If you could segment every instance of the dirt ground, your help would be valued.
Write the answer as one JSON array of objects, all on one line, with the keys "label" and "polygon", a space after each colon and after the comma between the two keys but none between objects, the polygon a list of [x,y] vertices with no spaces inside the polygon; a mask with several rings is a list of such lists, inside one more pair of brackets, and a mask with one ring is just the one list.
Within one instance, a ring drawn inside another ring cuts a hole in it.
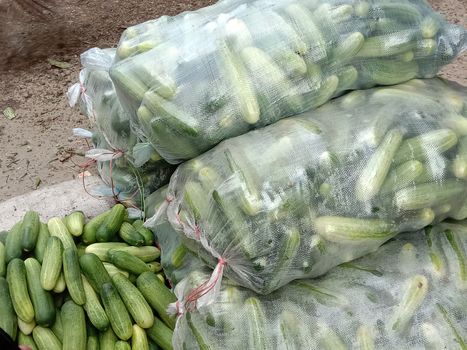
[{"label": "dirt ground", "polygon": [[[16,117],[10,121],[0,113],[0,202],[17,195],[45,186],[72,179],[83,169],[78,166],[86,161],[79,155],[87,149],[87,144],[72,137],[71,129],[75,127],[89,128],[88,121],[76,110],[69,108],[65,94],[67,88],[77,80],[80,67],[78,54],[91,47],[110,47],[116,44],[122,31],[128,26],[163,15],[171,15],[211,4],[213,0],[170,1],[164,0],[111,0],[107,1],[93,0],[56,0],[56,4],[49,0],[0,0],[0,71],[0,107],[0,112],[9,107],[14,109]],[[432,5],[447,17],[449,21],[467,26],[467,0],[431,0]],[[443,76],[467,85],[467,54],[443,70]],[[48,63],[48,58],[72,64],[68,69],[59,68]],[[39,1],[46,5],[48,9],[32,4]]]}]

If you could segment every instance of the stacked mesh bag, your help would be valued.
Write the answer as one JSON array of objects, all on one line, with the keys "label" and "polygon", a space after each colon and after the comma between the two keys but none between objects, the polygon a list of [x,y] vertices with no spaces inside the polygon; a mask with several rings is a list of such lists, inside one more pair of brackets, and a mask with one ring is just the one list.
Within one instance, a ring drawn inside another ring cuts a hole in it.
[{"label": "stacked mesh bag", "polygon": [[[109,72],[121,105],[137,138],[149,142],[167,162],[175,164],[187,160],[173,173],[169,186],[146,197],[148,225],[154,229],[163,253],[161,260],[179,298],[170,311],[179,315],[173,344],[175,349],[309,349],[465,347],[462,333],[466,326],[462,291],[465,287],[465,230],[457,226],[446,233],[445,226],[438,226],[426,237],[420,230],[449,218],[467,218],[467,113],[467,90],[438,79],[410,80],[435,77],[438,70],[466,48],[467,33],[463,28],[448,24],[422,0],[327,0],[259,0],[251,1],[225,0],[205,9],[147,22],[125,30]],[[440,269],[434,273],[427,257]],[[374,86],[405,83],[400,85],[369,89]],[[401,237],[402,231],[416,232]]]},{"label": "stacked mesh bag", "polygon": [[467,219],[467,88],[436,78],[412,81],[394,86],[353,92],[331,101],[314,111],[279,121],[275,124],[223,142],[204,154],[178,167],[168,186],[149,196],[147,213],[162,250],[161,262],[168,277],[175,286],[178,301],[170,311],[179,315],[174,340],[174,349],[403,349],[465,349],[467,320],[465,291],[467,287],[467,223],[443,221],[447,218]]},{"label": "stacked mesh bag", "polygon": [[90,137],[95,148],[87,152],[87,156],[97,161],[98,172],[106,186],[97,186],[92,189],[93,193],[104,196],[114,197],[129,206],[144,207],[144,197],[167,183],[174,168],[162,159],[150,144],[134,133],[131,127],[129,117],[120,104],[108,72],[115,55],[115,49],[103,49],[93,48],[81,54],[81,62],[84,68],[80,72],[80,82],[71,86],[68,93],[70,105],[78,104],[82,113],[88,117],[93,128],[92,133],[77,129],[77,136]]}]

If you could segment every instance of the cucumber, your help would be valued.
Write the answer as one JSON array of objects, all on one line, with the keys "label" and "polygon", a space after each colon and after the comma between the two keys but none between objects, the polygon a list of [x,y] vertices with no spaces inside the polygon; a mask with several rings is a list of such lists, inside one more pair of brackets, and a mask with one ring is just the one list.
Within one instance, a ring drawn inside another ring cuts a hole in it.
[{"label": "cucumber", "polygon": [[87,280],[85,276],[82,276],[83,285],[86,297],[86,301],[83,307],[87,314],[88,318],[92,325],[100,331],[104,331],[107,330],[110,324],[107,316],[103,307],[100,302],[99,298],[95,291]]},{"label": "cucumber", "polygon": [[101,298],[104,305],[105,311],[108,317],[112,328],[115,333],[119,339],[124,340],[129,340],[132,334],[132,324],[130,316],[125,306],[116,289],[112,283],[105,283],[102,285]]},{"label": "cucumber", "polygon": [[338,84],[337,91],[342,92],[340,91],[351,90],[354,86],[354,85],[358,78],[358,70],[353,66],[348,65],[350,66],[343,67],[337,75],[338,80]]},{"label": "cucumber", "polygon": [[36,326],[33,331],[33,338],[38,350],[62,350],[62,344],[55,335],[49,328],[45,328],[40,326]]},{"label": "cucumber", "polygon": [[171,350],[173,349],[172,345],[173,331],[166,326],[162,321],[155,317],[153,326],[145,331],[149,338],[161,348],[164,350]]},{"label": "cucumber", "polygon": [[62,242],[63,248],[65,250],[69,248],[76,249],[76,247],[72,237],[68,230],[66,226],[60,218],[56,217],[51,219],[50,219],[47,224],[50,235],[58,237]]},{"label": "cucumber", "polygon": [[263,87],[274,86],[274,90],[277,94],[269,94],[265,95],[271,104],[273,102],[277,103],[279,101],[273,101],[279,97],[287,103],[292,111],[300,111],[302,103],[301,99],[291,82],[282,70],[267,53],[255,47],[250,46],[245,48],[241,51],[241,55],[244,64],[250,74],[250,77],[259,93]]},{"label": "cucumber", "polygon": [[387,176],[385,180],[381,189],[381,194],[386,194],[391,192],[395,192],[400,189],[406,187],[412,183],[417,177],[423,173],[424,169],[424,165],[420,162],[416,160],[410,160],[404,163],[403,163],[391,171]]},{"label": "cucumber", "polygon": [[123,222],[127,216],[127,211],[125,207],[121,204],[116,204],[110,211],[110,213],[105,218],[101,225],[98,228],[96,232],[96,240],[99,242],[106,242],[110,241],[114,239]]},{"label": "cucumber", "polygon": [[86,330],[86,326],[85,313],[82,307],[71,300],[69,300],[63,304],[61,310],[61,314],[63,329],[63,349],[86,350],[87,337]]},{"label": "cucumber", "polygon": [[118,339],[111,327],[107,331],[99,333],[99,340],[100,350],[114,350],[115,348],[115,343],[116,343]]},{"label": "cucumber", "polygon": [[50,328],[61,343],[63,340],[63,326],[61,316],[61,310],[57,308],[56,313],[56,318],[54,323]]},{"label": "cucumber", "polygon": [[5,245],[5,259],[7,264],[12,260],[16,258],[20,258],[22,255],[22,222],[18,222],[10,229],[9,233],[6,238]]},{"label": "cucumber", "polygon": [[74,236],[78,237],[82,235],[85,223],[85,217],[83,212],[81,211],[75,211],[64,218],[68,231]]},{"label": "cucumber", "polygon": [[397,208],[401,210],[413,210],[436,206],[440,206],[451,202],[455,198],[463,194],[466,190],[466,186],[464,182],[452,179],[448,179],[443,182],[436,182],[419,184],[415,186],[402,189],[396,192],[394,199],[394,203]]},{"label": "cucumber", "polygon": [[144,95],[143,104],[149,111],[158,116],[162,117],[164,124],[170,128],[177,131],[182,135],[190,137],[197,137],[200,131],[197,120],[184,111],[180,110],[176,104],[170,101],[165,99],[152,90],[148,90]]},{"label": "cucumber", "polygon": [[363,34],[359,32],[355,32],[350,34],[345,38],[339,42],[337,46],[332,50],[333,60],[341,62],[346,62],[354,57],[361,49],[365,42],[365,38]]},{"label": "cucumber", "polygon": [[300,232],[296,227],[291,227],[285,231],[285,233],[282,238],[283,242],[278,253],[277,259],[275,264],[275,272],[273,276],[268,284],[271,291],[276,289],[283,279],[289,272],[290,268],[293,264],[295,258],[298,252],[300,244]]},{"label": "cucumber", "polygon": [[174,268],[178,269],[179,268],[183,265],[185,256],[188,252],[187,248],[183,245],[181,244],[175,248],[172,253],[171,258],[171,264]]},{"label": "cucumber", "polygon": [[406,290],[405,290],[401,300],[392,316],[391,325],[392,330],[399,332],[402,332],[406,330],[409,323],[415,312],[420,306],[425,298],[428,290],[428,281],[426,277],[422,275],[416,275],[408,281]]},{"label": "cucumber", "polygon": [[6,275],[6,255],[5,246],[1,241],[0,244],[0,277],[5,277]]},{"label": "cucumber", "polygon": [[40,279],[41,269],[40,263],[35,258],[29,258],[24,261],[25,266],[29,293],[35,312],[35,320],[38,325],[45,327],[51,326],[55,321],[56,314],[55,307],[52,296],[50,293],[42,288]]},{"label": "cucumber", "polygon": [[250,297],[246,299],[244,304],[245,310],[245,314],[248,315],[246,320],[249,326],[250,332],[248,332],[248,348],[259,350],[264,349],[264,350],[268,349],[266,337],[267,328],[266,327],[265,320],[266,320],[263,308],[258,298],[254,297]]},{"label": "cucumber", "polygon": [[397,129],[389,131],[379,146],[370,157],[364,168],[363,168],[357,181],[355,192],[356,198],[361,201],[368,201],[378,194],[386,178],[391,166],[392,160],[402,141],[403,136],[401,131]]},{"label": "cucumber", "polygon": [[463,137],[459,139],[457,154],[453,162],[452,167],[453,172],[456,177],[460,179],[467,179],[467,136],[463,136]]},{"label": "cucumber", "polygon": [[107,252],[111,262],[117,267],[134,274],[138,275],[144,272],[149,271],[149,267],[140,259],[134,256],[129,253],[124,251],[114,250],[113,249]]},{"label": "cucumber", "polygon": [[432,152],[436,152],[438,154],[445,152],[453,147],[457,144],[458,140],[456,133],[449,129],[438,129],[404,140],[394,158],[394,163],[397,165],[410,160],[415,160],[424,161]]},{"label": "cucumber", "polygon": [[62,270],[53,289],[53,292],[57,294],[62,293],[66,288],[66,282],[64,276],[63,270]]},{"label": "cucumber", "polygon": [[64,250],[62,258],[63,260],[63,269],[66,285],[69,293],[72,299],[75,303],[79,305],[83,305],[86,301],[86,297],[81,276],[80,265],[76,248],[68,248]]},{"label": "cucumber", "polygon": [[242,62],[232,51],[228,44],[222,41],[219,45],[218,52],[220,57],[221,67],[219,67],[220,71],[224,71],[226,75],[226,79],[229,83],[232,91],[232,96],[235,96],[235,101],[238,106],[241,115],[244,121],[249,124],[254,124],[258,122],[260,117],[260,107],[255,94],[253,85]]},{"label": "cucumber", "polygon": [[365,39],[363,44],[355,57],[364,58],[377,58],[391,56],[403,53],[415,49],[417,45],[416,35],[416,31],[411,29],[412,30],[400,30],[396,32],[377,36],[370,37]]},{"label": "cucumber", "polygon": [[98,331],[92,326],[88,324],[87,323],[86,334],[87,332],[86,350],[99,350],[100,346],[99,342]]},{"label": "cucumber", "polygon": [[23,218],[22,231],[22,247],[25,251],[29,252],[34,250],[38,236],[40,228],[40,223],[39,214],[34,211],[27,211]]},{"label": "cucumber", "polygon": [[113,283],[124,303],[126,307],[136,324],[142,328],[149,328],[153,325],[154,317],[150,306],[136,286],[135,286],[124,276],[120,274],[115,274],[112,278]]},{"label": "cucumber", "polygon": [[26,322],[31,322],[34,318],[34,308],[28,292],[28,288],[26,275],[26,271],[24,263],[21,259],[16,258],[10,261],[7,268],[7,280],[12,303],[17,316]]},{"label": "cucumber", "polygon": [[149,350],[149,345],[147,337],[145,330],[137,325],[133,325],[133,330],[131,342],[132,344],[132,350]]},{"label": "cucumber", "polygon": [[116,267],[116,266],[110,263],[104,262],[103,261],[103,265],[110,277],[111,277],[116,274],[121,274],[128,278],[130,274],[129,273],[128,271],[125,271]]},{"label": "cucumber", "polygon": [[457,258],[459,267],[459,277],[461,284],[465,286],[467,282],[467,259],[466,254],[462,246],[462,242],[460,242],[456,234],[455,234],[449,229],[444,232],[452,250]]},{"label": "cucumber", "polygon": [[46,224],[42,223],[40,223],[40,228],[34,251],[34,255],[37,260],[42,264],[45,253],[46,248],[48,239],[50,236],[48,229]]},{"label": "cucumber", "polygon": [[144,95],[148,88],[142,81],[135,76],[132,71],[133,65],[123,62],[111,68],[109,72],[110,76],[116,87],[122,89],[131,99],[136,101],[139,104],[142,100]]},{"label": "cucumber", "polygon": [[116,249],[126,247],[128,247],[128,244],[121,242],[104,242],[100,243],[94,243],[87,246],[85,250],[85,253],[90,253],[94,254],[102,261],[109,261],[107,254],[110,249]]},{"label": "cucumber", "polygon": [[7,280],[3,277],[0,277],[0,315],[1,313],[0,322],[0,328],[4,330],[12,339],[16,339],[17,329],[17,317],[14,310],[12,300],[10,296],[9,288]]},{"label": "cucumber", "polygon": [[40,280],[42,288],[49,291],[54,289],[57,283],[62,267],[62,259],[63,249],[62,244],[59,238],[55,236],[50,236],[48,240],[40,273]]},{"label": "cucumber", "polygon": [[6,239],[8,235],[8,231],[0,231],[0,242],[4,244],[6,244]]},{"label": "cucumber", "polygon": [[136,220],[132,225],[144,238],[145,242],[144,245],[148,246],[152,246],[154,243],[154,235],[152,231],[144,226],[144,224],[142,220]]},{"label": "cucumber", "polygon": [[154,261],[155,262],[147,263],[147,265],[150,271],[156,273],[160,271],[162,271],[162,267],[161,263]]},{"label": "cucumber", "polygon": [[86,253],[79,258],[79,262],[81,269],[87,280],[91,285],[95,291],[101,294],[102,290],[102,285],[106,283],[111,283],[111,279],[108,273],[102,263],[96,255],[91,253]]},{"label": "cucumber", "polygon": [[[382,17],[387,18],[395,18],[399,22],[418,26],[422,19],[422,16],[419,11],[417,7],[409,3],[395,2],[380,2],[371,9],[370,10],[370,16]],[[382,15],[380,14],[382,11]]]},{"label": "cucumber", "polygon": [[396,234],[395,233],[394,225],[383,220],[379,219],[364,219],[336,216],[321,216],[316,219],[314,228],[318,234],[328,241],[339,243],[360,243],[363,241],[386,241]]},{"label": "cucumber", "polygon": [[115,343],[115,350],[131,350],[131,347],[129,343],[125,341],[120,340]]},{"label": "cucumber", "polygon": [[127,243],[132,246],[141,246],[145,244],[145,239],[131,224],[127,222],[123,222],[120,228],[119,233],[120,238]]},{"label": "cucumber", "polygon": [[19,331],[27,335],[30,335],[35,327],[36,327],[36,322],[34,318],[30,323],[25,322],[19,318],[17,320],[17,323]]},{"label": "cucumber", "polygon": [[149,304],[159,315],[167,326],[174,330],[175,326],[175,316],[169,316],[166,311],[169,305],[177,301],[176,297],[154,273],[150,272],[145,272],[138,276],[136,283],[137,287]]},{"label": "cucumber", "polygon": [[185,316],[186,322],[200,350],[211,350],[214,348],[213,347],[209,345],[209,340],[205,339],[205,338],[202,332],[196,328],[200,325],[195,321],[195,323],[192,319],[192,315],[189,311]]},{"label": "cucumber", "polygon": [[32,335],[27,335],[21,332],[18,332],[18,340],[17,338],[18,344],[21,344],[22,346],[26,346],[30,348],[30,350],[37,350],[38,348],[33,339]]},{"label": "cucumber", "polygon": [[110,213],[110,210],[106,211],[93,218],[87,223],[85,225],[83,229],[83,233],[81,237],[82,241],[86,244],[96,243],[96,234],[97,230],[103,223],[107,217]]},{"label": "cucumber", "polygon": [[327,57],[326,48],[326,42],[324,37],[316,23],[312,13],[307,8],[297,3],[289,4],[284,11],[298,31],[308,44],[312,44],[309,48],[309,53],[308,53],[314,62],[318,62]]},{"label": "cucumber", "polygon": [[420,26],[421,30],[422,37],[426,39],[429,39],[435,37],[435,36],[438,32],[440,28],[440,24],[438,19],[430,16],[428,16],[423,19]]},{"label": "cucumber", "polygon": [[375,84],[384,85],[394,85],[415,78],[418,73],[419,68],[417,63],[413,61],[405,62],[396,62],[392,60],[384,60],[366,60],[362,69]]}]

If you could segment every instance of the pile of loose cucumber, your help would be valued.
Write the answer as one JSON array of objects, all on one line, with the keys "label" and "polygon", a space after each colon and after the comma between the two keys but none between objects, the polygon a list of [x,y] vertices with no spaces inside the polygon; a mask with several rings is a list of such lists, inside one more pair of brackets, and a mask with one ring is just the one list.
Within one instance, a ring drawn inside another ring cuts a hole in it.
[{"label": "pile of loose cucumber", "polygon": [[34,350],[78,349],[134,349],[172,349],[172,336],[176,319],[166,313],[167,306],[177,299],[167,286],[159,260],[160,252],[154,245],[154,234],[143,226],[142,220],[128,220],[127,208],[118,203],[112,209],[97,216],[86,222],[82,212],[74,212],[63,218],[53,217],[46,223],[41,222],[38,214],[33,211],[27,212],[23,219],[6,232],[0,233],[0,327],[20,344],[27,345]]}]

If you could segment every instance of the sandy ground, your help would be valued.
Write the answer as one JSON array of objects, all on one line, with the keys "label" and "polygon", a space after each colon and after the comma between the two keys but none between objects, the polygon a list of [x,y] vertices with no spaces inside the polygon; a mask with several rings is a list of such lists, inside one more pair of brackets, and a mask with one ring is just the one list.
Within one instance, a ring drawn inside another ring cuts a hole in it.
[{"label": "sandy ground", "polygon": [[[0,111],[12,106],[16,113],[16,118],[10,121],[0,114],[0,202],[17,195],[75,178],[82,169],[78,166],[86,161],[79,155],[89,148],[87,144],[72,137],[71,132],[72,127],[89,128],[88,121],[79,112],[68,107],[65,95],[67,88],[76,81],[80,67],[78,54],[91,47],[109,47],[116,44],[121,33],[126,27],[164,14],[173,15],[185,10],[195,9],[213,2],[208,0],[184,1],[111,0],[107,1],[93,0],[76,1],[66,0],[53,4],[48,0],[42,0],[55,12],[41,11],[39,18],[36,13],[25,13],[24,9],[16,5],[16,0],[0,0],[0,51],[0,68],[4,68],[0,75]],[[447,17],[449,21],[467,26],[467,0],[431,0],[432,5]],[[467,85],[467,54],[443,70],[443,76]],[[71,67],[64,69],[55,67],[47,62],[48,58],[70,63]],[[6,2],[9,6],[6,11],[1,7]],[[1,18],[3,13],[7,13],[7,20]]]}]

